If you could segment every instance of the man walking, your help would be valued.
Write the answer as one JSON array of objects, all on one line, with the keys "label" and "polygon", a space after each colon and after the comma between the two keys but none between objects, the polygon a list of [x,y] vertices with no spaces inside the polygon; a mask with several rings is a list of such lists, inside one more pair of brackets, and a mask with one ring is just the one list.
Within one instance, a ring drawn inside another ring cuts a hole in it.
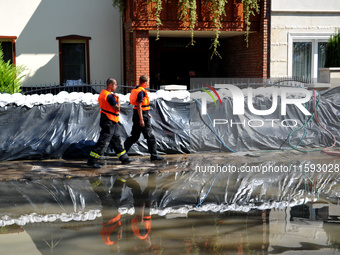
[{"label": "man walking", "polygon": [[145,75],[142,75],[139,81],[139,85],[131,91],[130,100],[130,104],[134,105],[133,118],[133,125],[130,138],[129,136],[124,143],[124,147],[128,152],[132,144],[137,142],[139,138],[141,133],[143,133],[144,138],[147,139],[148,149],[151,155],[149,160],[163,160],[163,157],[158,156],[156,149],[157,145],[155,137],[153,134],[151,124],[151,116],[149,113],[150,108],[149,103],[149,99],[147,91],[144,89],[149,88],[149,77]]},{"label": "man walking", "polygon": [[97,162],[106,147],[107,142],[109,142],[122,164],[129,164],[132,160],[128,156],[125,149],[123,148],[121,140],[118,134],[119,123],[120,100],[118,96],[112,93],[117,89],[117,84],[116,80],[112,78],[107,78],[107,85],[106,89],[102,90],[98,98],[98,102],[101,109],[100,124],[101,129],[100,136],[96,144],[90,154],[88,158],[87,164],[92,167],[96,168],[100,168],[102,166]]}]

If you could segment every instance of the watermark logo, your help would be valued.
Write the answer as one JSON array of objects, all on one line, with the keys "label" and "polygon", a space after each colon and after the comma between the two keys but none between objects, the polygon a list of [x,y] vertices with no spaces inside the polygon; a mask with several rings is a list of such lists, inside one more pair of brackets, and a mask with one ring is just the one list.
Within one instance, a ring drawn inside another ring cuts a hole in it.
[{"label": "watermark logo", "polygon": [[[222,107],[222,101],[219,95],[215,89],[211,86],[207,84],[203,84],[207,87],[212,91],[214,92],[214,93],[217,97]],[[207,90],[203,88],[200,89],[202,90],[208,94],[213,100],[215,104],[216,105],[217,105],[216,101],[212,94]]]},{"label": "watermark logo", "polygon": [[[270,109],[255,109],[252,99],[253,97],[253,93],[252,88],[248,88],[247,97],[247,105],[248,109],[251,113],[255,115],[262,116],[269,115],[275,112],[278,106],[278,98],[280,95],[281,101],[281,115],[287,115],[287,105],[293,105],[299,109],[305,116],[309,116],[312,114],[302,105],[311,99],[312,94],[308,90],[303,88],[284,87],[282,88],[271,88],[272,92],[272,105]],[[233,115],[245,115],[245,97],[241,89],[234,85],[226,84],[216,84],[215,88],[222,89],[226,89],[230,91],[233,102]],[[207,115],[207,97],[201,97],[201,115]],[[220,97],[216,90],[212,86],[206,85],[209,89],[213,91],[218,98],[222,106],[222,102]],[[202,90],[208,93],[213,99],[216,106],[216,101],[211,93],[207,90],[202,88]],[[289,98],[288,95],[301,95],[301,97]]]}]

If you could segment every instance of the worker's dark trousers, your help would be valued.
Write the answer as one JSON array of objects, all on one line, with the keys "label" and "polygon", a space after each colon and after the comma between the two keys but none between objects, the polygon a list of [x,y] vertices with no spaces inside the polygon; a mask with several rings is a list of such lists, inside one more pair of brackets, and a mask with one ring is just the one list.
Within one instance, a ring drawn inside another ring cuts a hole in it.
[{"label": "worker's dark trousers", "polygon": [[140,126],[140,122],[137,109],[134,109],[133,114],[133,125],[130,138],[129,136],[124,143],[124,146],[127,152],[133,144],[137,142],[142,132],[144,137],[147,141],[149,153],[153,156],[157,156],[157,152],[156,149],[157,145],[155,137],[153,134],[151,124],[151,120],[149,115],[149,111],[143,111],[143,118],[145,126],[143,127]]},{"label": "worker's dark trousers", "polygon": [[119,124],[110,120],[104,113],[101,113],[100,121],[100,125],[101,129],[100,136],[96,144],[92,150],[92,152],[93,152],[99,155],[102,155],[103,151],[105,148],[107,143],[110,142],[111,147],[113,148],[118,157],[122,156],[125,149],[124,148],[122,144],[122,142],[118,132]]}]

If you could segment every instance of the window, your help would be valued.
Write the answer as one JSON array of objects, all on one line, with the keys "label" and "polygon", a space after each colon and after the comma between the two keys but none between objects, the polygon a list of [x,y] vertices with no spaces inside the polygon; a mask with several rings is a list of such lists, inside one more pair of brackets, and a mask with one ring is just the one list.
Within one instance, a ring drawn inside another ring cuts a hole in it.
[{"label": "window", "polygon": [[294,42],[293,45],[293,77],[307,78],[311,78],[311,66],[312,60],[311,62],[312,54],[312,43],[310,42]]},{"label": "window", "polygon": [[0,42],[4,55],[4,60],[6,63],[9,59],[10,61],[10,63],[15,64],[16,62],[15,44],[15,40],[18,38],[15,36],[0,36]]},{"label": "window", "polygon": [[319,77],[319,68],[323,68],[325,63],[325,49],[329,38],[331,34],[329,33],[290,33],[288,37],[288,76],[304,78],[310,79],[313,81],[318,81]]},{"label": "window", "polygon": [[89,43],[90,37],[86,37],[75,35],[69,35],[71,36],[57,37],[59,41],[59,55],[60,77],[60,84],[78,84],[89,83],[90,81],[89,53]]}]

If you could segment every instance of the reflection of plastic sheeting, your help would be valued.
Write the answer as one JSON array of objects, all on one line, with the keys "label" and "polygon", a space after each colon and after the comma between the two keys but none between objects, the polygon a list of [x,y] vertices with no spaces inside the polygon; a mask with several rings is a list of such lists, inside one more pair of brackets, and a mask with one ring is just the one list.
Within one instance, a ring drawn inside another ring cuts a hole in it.
[{"label": "reflection of plastic sheeting", "polygon": [[[172,172],[152,174],[121,176],[126,181],[116,182],[116,177],[100,177],[92,179],[64,180],[43,180],[28,182],[1,182],[0,186],[2,205],[0,212],[0,226],[14,224],[23,225],[28,222],[53,221],[59,219],[63,221],[78,220],[89,220],[101,216],[100,211],[108,204],[102,199],[108,196],[112,196],[112,200],[121,213],[133,213],[135,209],[140,207],[143,203],[148,206],[153,214],[165,215],[169,213],[187,213],[191,211],[211,211],[215,212],[236,211],[247,212],[256,209],[264,209],[281,208],[319,201],[337,204],[340,193],[338,182],[340,173],[328,172],[302,173],[298,171],[283,172],[278,170],[271,172],[257,172],[246,164],[237,166],[237,169],[246,169],[244,172],[231,172],[208,173],[192,171],[184,172]],[[280,169],[281,164],[274,162],[267,162],[256,165],[257,169]],[[92,185],[98,183],[103,186]],[[312,162],[301,162],[303,164]]]},{"label": "reflection of plastic sheeting", "polygon": [[[302,112],[293,105],[287,105],[287,115],[281,115],[279,103],[275,112],[267,116],[255,116],[246,110],[245,115],[232,115],[232,107],[233,103],[231,98],[224,98],[222,106],[207,102],[207,115],[201,115],[200,105],[196,102],[167,101],[162,99],[153,100],[150,104],[151,110],[153,131],[157,140],[159,153],[184,153],[204,151],[229,151],[225,145],[236,151],[288,148],[287,138],[291,132],[305,124],[306,119]],[[20,107],[12,105],[0,108],[0,160],[12,160],[26,158],[76,158],[87,157],[91,149],[99,137],[99,106],[71,103],[33,106],[32,108]],[[340,120],[340,87],[321,93],[321,99],[318,108],[318,114],[320,121],[338,138],[340,134],[337,124]],[[314,117],[308,124],[305,135],[303,129],[293,134],[290,141],[293,146],[298,145],[303,148],[320,147],[326,147],[333,144],[332,137],[324,130],[320,126]],[[131,131],[133,110],[131,106],[126,103],[121,106],[120,119],[120,130],[122,139],[125,140]],[[258,109],[270,109],[272,105],[271,97],[255,96],[253,100],[253,108]],[[148,154],[146,141],[141,134],[140,140],[130,148],[129,154]],[[313,98],[306,106],[310,112],[314,112]],[[214,130],[212,120],[216,119],[222,120],[220,124],[216,124]],[[112,155],[113,151],[109,146],[107,153]]]},{"label": "reflection of plastic sheeting", "polygon": [[62,180],[57,179],[53,180],[41,180],[22,182],[17,181],[13,182],[0,182],[0,192],[4,195],[1,199],[0,219],[0,225],[13,224],[23,225],[27,222],[31,222],[54,221],[58,219],[63,221],[78,220],[89,220],[97,217],[101,206],[100,201],[95,193],[94,193],[88,180],[72,179]]}]

